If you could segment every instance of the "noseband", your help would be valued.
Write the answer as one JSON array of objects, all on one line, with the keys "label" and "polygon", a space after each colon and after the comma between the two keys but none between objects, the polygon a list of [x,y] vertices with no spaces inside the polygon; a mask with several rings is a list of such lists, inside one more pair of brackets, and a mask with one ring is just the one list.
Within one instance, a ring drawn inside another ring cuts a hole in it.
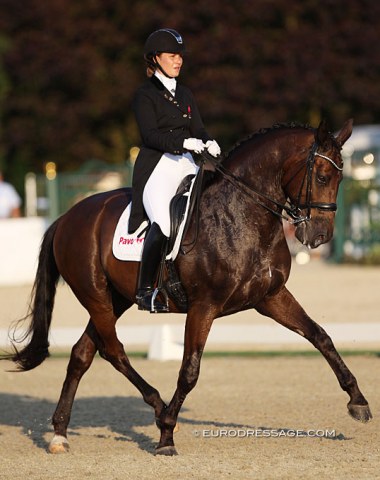
[{"label": "noseband", "polygon": [[[211,161],[217,171],[225,178],[236,187],[252,198],[256,203],[280,218],[285,220],[292,224],[299,224],[310,220],[312,209],[328,212],[337,210],[337,204],[324,202],[311,202],[312,188],[312,174],[315,162],[315,157],[317,156],[327,161],[331,164],[339,171],[343,171],[343,166],[341,167],[329,157],[321,154],[317,151],[318,143],[314,142],[312,146],[307,159],[305,173],[300,188],[296,203],[290,202],[283,204],[258,191],[254,188],[233,174],[211,155],[207,155],[203,153],[200,155],[206,160]],[[303,188],[306,181],[306,202],[301,204],[301,199]],[[257,198],[257,196],[271,203],[279,208],[280,212],[271,207]],[[299,169],[289,182],[292,181],[299,172]],[[280,211],[285,211],[288,216],[283,215]],[[302,215],[302,210],[306,210],[306,215]],[[305,165],[303,164],[300,169]]]}]

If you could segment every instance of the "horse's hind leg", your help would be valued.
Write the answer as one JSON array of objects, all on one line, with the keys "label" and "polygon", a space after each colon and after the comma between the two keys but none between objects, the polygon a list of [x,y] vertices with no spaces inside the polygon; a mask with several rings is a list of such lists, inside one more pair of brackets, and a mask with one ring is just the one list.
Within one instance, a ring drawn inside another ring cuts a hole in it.
[{"label": "horse's hind leg", "polygon": [[67,438],[67,429],[70,419],[72,407],[75,395],[80,381],[85,372],[89,369],[97,350],[96,341],[96,332],[90,320],[85,331],[72,350],[66,376],[61,393],[59,401],[52,419],[54,430],[54,436],[49,445],[49,449],[50,453],[64,453],[68,451],[69,445]]},{"label": "horse's hind leg", "polygon": [[115,327],[116,319],[109,315],[105,314],[91,317],[100,340],[99,352],[102,357],[108,361],[134,385],[140,392],[145,402],[153,408],[157,419],[159,417],[165,405],[160,396],[159,392],[144,380],[131,365],[129,360],[125,352],[123,345],[117,338]]},{"label": "horse's hind leg", "polygon": [[284,287],[279,293],[272,297],[266,297],[256,308],[259,313],[270,317],[291,330],[292,330],[309,340],[323,355],[333,370],[337,378],[342,389],[348,393],[350,400],[347,406],[350,414],[353,418],[364,423],[368,422],[372,417],[367,401],[359,389],[356,379],[337,352],[331,339],[322,327],[321,327],[309,317],[287,289]]},{"label": "horse's hind leg", "polygon": [[104,311],[103,315],[98,314],[93,316],[80,340],[73,347],[62,392],[55,412],[53,416],[54,436],[49,446],[49,452],[54,453],[62,453],[68,451],[69,445],[67,438],[67,428],[69,423],[73,402],[80,379],[90,366],[97,351],[119,371],[125,375],[136,387],[141,393],[145,402],[154,408],[156,418],[159,417],[165,405],[156,389],[149,385],[131,366],[122,344],[117,340],[115,325],[117,317]]},{"label": "horse's hind leg", "polygon": [[154,409],[156,419],[160,416],[165,406],[157,390],[147,383],[132,367],[122,345],[116,337],[115,320],[108,322],[104,321],[98,323],[95,328],[94,322],[90,321],[84,333],[72,350],[65,380],[57,407],[53,416],[54,436],[49,445],[49,452],[54,453],[63,453],[69,451],[69,443],[67,439],[67,429],[70,419],[71,411],[77,389],[80,381],[85,372],[89,369],[96,353],[99,349],[100,355],[107,360],[120,372],[128,378],[142,394],[144,401]]}]

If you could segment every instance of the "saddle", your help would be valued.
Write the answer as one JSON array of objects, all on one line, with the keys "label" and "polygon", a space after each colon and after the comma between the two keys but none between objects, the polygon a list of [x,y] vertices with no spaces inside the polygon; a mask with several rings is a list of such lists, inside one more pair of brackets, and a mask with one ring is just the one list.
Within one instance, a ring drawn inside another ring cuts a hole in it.
[{"label": "saddle", "polygon": [[[184,178],[177,190],[176,194],[171,201],[170,206],[171,230],[170,236],[167,244],[167,248],[163,253],[160,271],[158,277],[158,283],[157,287],[166,299],[170,296],[174,301],[181,312],[186,313],[188,306],[186,293],[182,285],[176,268],[173,260],[167,257],[167,252],[176,251],[175,242],[179,239],[184,239],[191,219],[194,212],[198,212],[200,195],[204,185],[204,170],[202,167],[194,180],[195,175],[189,175]],[[186,247],[193,247],[197,241],[198,231],[197,227],[192,241]],[[163,270],[165,266],[168,274],[166,281],[163,283]],[[183,243],[180,249],[183,254],[186,254],[185,247]],[[198,226],[198,219],[196,218],[196,223]],[[181,227],[183,231],[180,232]]]},{"label": "saddle", "polygon": [[[194,200],[194,196],[190,195],[191,186],[195,175],[189,175],[183,179],[177,190],[176,194],[173,198],[170,203],[170,219],[171,223],[170,228],[170,235],[168,243],[168,253],[174,248],[175,241],[178,235],[180,227],[185,217],[186,211],[186,207],[190,201],[189,207],[191,207],[191,200]],[[194,187],[198,186],[195,183]],[[187,218],[189,218],[189,214]]]},{"label": "saddle", "polygon": [[[184,313],[187,311],[187,298],[186,293],[181,283],[176,267],[172,258],[167,258],[167,252],[172,252],[176,250],[175,246],[177,239],[181,240],[186,232],[188,223],[195,205],[198,195],[191,195],[192,187],[197,191],[199,183],[197,178],[194,179],[195,175],[189,175],[183,179],[179,186],[176,194],[170,202],[170,217],[171,221],[170,230],[170,235],[165,249],[162,254],[161,264],[158,276],[156,291],[161,294],[167,304],[168,302],[168,296],[172,297],[180,311]],[[165,267],[168,275],[165,282],[163,280],[164,276],[163,271]],[[184,225],[185,215],[188,219]],[[180,232],[181,227],[183,231]]]}]

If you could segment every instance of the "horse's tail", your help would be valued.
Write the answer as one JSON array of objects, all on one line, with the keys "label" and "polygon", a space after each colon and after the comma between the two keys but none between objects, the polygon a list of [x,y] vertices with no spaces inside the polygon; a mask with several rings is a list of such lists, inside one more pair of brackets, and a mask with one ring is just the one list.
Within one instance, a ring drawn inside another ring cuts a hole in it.
[{"label": "horse's tail", "polygon": [[[11,336],[14,352],[10,354],[1,356],[1,359],[6,359],[11,360],[16,363],[19,371],[25,371],[33,369],[42,363],[49,355],[49,345],[48,338],[52,316],[57,285],[60,274],[54,257],[53,248],[53,242],[58,222],[57,220],[48,229],[45,233],[42,242],[40,250],[37,271],[32,291],[28,314],[23,318],[17,321],[14,326]],[[20,326],[27,320],[29,321],[26,331],[19,335]],[[24,342],[28,338],[27,344],[20,349],[16,348],[16,344]]]}]

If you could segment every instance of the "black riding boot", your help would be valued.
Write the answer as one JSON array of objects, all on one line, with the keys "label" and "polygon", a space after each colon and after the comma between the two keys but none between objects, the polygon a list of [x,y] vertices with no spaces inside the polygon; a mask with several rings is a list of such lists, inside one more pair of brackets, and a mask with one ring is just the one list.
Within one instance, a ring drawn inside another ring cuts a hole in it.
[{"label": "black riding boot", "polygon": [[167,240],[167,238],[162,232],[158,224],[153,223],[149,229],[144,242],[142,257],[140,267],[136,299],[139,310],[146,310],[159,313],[168,311],[168,306],[156,300],[157,299],[152,299],[154,292],[154,285],[157,275],[160,262],[162,257],[164,245]]}]

